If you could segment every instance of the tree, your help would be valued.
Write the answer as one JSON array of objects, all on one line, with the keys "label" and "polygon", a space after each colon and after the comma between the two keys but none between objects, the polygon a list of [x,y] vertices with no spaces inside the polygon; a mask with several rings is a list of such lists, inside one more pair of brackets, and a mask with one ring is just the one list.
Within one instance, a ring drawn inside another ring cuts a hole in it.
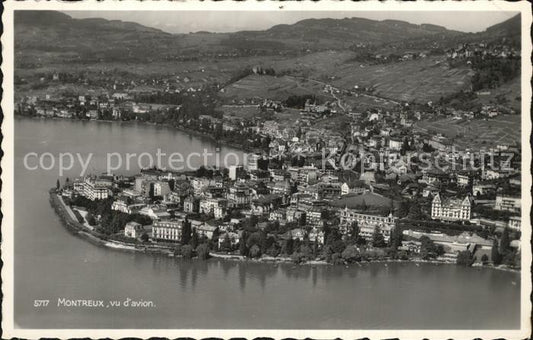
[{"label": "tree", "polygon": [[248,254],[248,249],[246,245],[246,241],[247,233],[244,231],[243,230],[239,243],[239,254],[242,256],[247,256]]},{"label": "tree", "polygon": [[277,257],[280,253],[280,247],[277,242],[274,242],[268,249],[266,253],[268,253],[266,254],[273,257]]},{"label": "tree", "polygon": [[261,250],[263,254],[267,252],[267,251],[272,245],[277,243],[277,241],[275,237],[273,236],[266,236],[266,233],[262,233],[264,234],[264,237],[261,244]]},{"label": "tree", "polygon": [[316,257],[318,254],[318,240],[315,240],[313,243],[312,250],[312,254],[313,258],[317,258]]},{"label": "tree", "polygon": [[176,257],[182,254],[182,246],[181,244],[177,244],[174,250],[174,254]]},{"label": "tree", "polygon": [[187,259],[191,259],[193,255],[193,248],[189,245],[184,245],[181,249],[181,254],[183,258]]},{"label": "tree", "polygon": [[291,255],[291,259],[293,262],[298,264],[303,262],[305,258],[305,256],[301,253],[296,251]]},{"label": "tree", "polygon": [[329,230],[327,239],[325,241],[328,248],[332,253],[338,253],[339,255],[343,252],[346,247],[346,245],[342,239],[342,238],[337,228],[331,228]]},{"label": "tree", "polygon": [[198,256],[201,260],[205,260],[209,258],[209,248],[207,244],[205,243],[201,244],[196,248],[196,250]]},{"label": "tree", "polygon": [[294,249],[294,242],[292,238],[290,238],[285,241],[283,249],[283,253],[287,255],[291,255],[293,253]]},{"label": "tree", "polygon": [[190,244],[195,250],[199,243],[199,236],[196,230],[197,229],[193,229],[192,236],[190,242]]},{"label": "tree", "polygon": [[230,239],[229,234],[226,233],[224,236],[223,240],[220,247],[220,250],[223,251],[227,252],[232,250],[231,240]]},{"label": "tree", "polygon": [[312,255],[312,250],[309,244],[303,243],[302,243],[299,250],[300,254],[302,254],[302,256],[306,258],[310,258]]},{"label": "tree", "polygon": [[351,262],[359,261],[361,258],[359,252],[355,246],[353,245],[351,245],[347,247],[346,248],[342,253],[342,257],[345,261],[350,263]]},{"label": "tree", "polygon": [[402,218],[407,216],[410,210],[410,201],[406,200],[402,200],[400,203],[400,204],[398,212],[399,217],[403,217]]},{"label": "tree", "polygon": [[250,257],[255,258],[257,258],[261,256],[261,252],[260,247],[256,244],[254,244],[250,249]]},{"label": "tree", "polygon": [[294,240],[293,238],[293,252],[298,252],[300,248],[301,244],[301,242],[299,238],[295,238]]},{"label": "tree", "polygon": [[98,225],[97,224],[96,220],[93,214],[89,213],[88,213],[85,218],[88,224],[92,226]]},{"label": "tree", "polygon": [[266,232],[262,230],[260,230],[258,231],[259,237],[259,241],[258,245],[260,246],[261,253],[265,253],[273,241],[273,239],[272,238],[268,238]]},{"label": "tree", "polygon": [[219,235],[220,235],[220,231],[218,227],[213,231],[213,233],[211,239],[214,241],[218,241]]},{"label": "tree", "polygon": [[520,263],[519,255],[517,258],[517,254],[519,254],[513,250],[509,250],[504,256],[502,260],[502,262],[504,265],[511,266],[518,266]]},{"label": "tree", "polygon": [[258,218],[258,216],[254,215],[252,215],[249,220],[250,226],[254,228],[256,227],[259,221]]},{"label": "tree", "polygon": [[494,265],[499,265],[501,262],[501,256],[499,251],[498,242],[496,239],[493,242],[493,244],[491,252],[491,259]]},{"label": "tree", "polygon": [[385,240],[383,235],[379,229],[379,227],[376,227],[372,236],[372,246],[375,247],[381,248],[386,246]]},{"label": "tree", "polygon": [[500,248],[501,254],[505,254],[510,250],[510,246],[509,229],[506,227],[502,233],[501,239],[500,242]]},{"label": "tree", "polygon": [[149,240],[149,236],[145,231],[141,236],[140,238],[142,242],[148,242]]},{"label": "tree", "polygon": [[401,148],[400,153],[401,155],[405,155],[407,151],[409,151],[411,148],[409,142],[407,138],[404,138]]},{"label": "tree", "polygon": [[439,255],[442,255],[444,251],[442,245],[436,245],[430,238],[426,236],[422,236],[420,239],[421,245],[421,249],[420,253],[422,258],[427,259],[431,257],[433,258]]},{"label": "tree", "polygon": [[402,243],[403,233],[400,227],[396,226],[397,227],[394,227],[391,233],[390,242],[390,246],[395,250],[397,250],[399,246],[400,247]]},{"label": "tree", "polygon": [[336,265],[338,264],[342,264],[343,262],[343,260],[340,254],[338,253],[333,253],[331,256],[330,262]]},{"label": "tree", "polygon": [[470,266],[473,264],[474,260],[474,259],[471,252],[467,250],[466,250],[458,253],[457,258],[457,264],[460,265],[466,266]]},{"label": "tree", "polygon": [[254,245],[256,245],[261,246],[262,240],[262,236],[260,232],[258,231],[250,234],[246,240],[246,245],[249,249],[250,248]]},{"label": "tree", "polygon": [[416,202],[416,201],[412,203],[409,208],[408,218],[410,219],[417,220],[421,219],[423,216],[421,211],[419,202]]},{"label": "tree", "polygon": [[189,243],[191,239],[191,234],[192,232],[191,225],[190,221],[186,218],[183,224],[182,233],[182,244],[189,244]]},{"label": "tree", "polygon": [[331,261],[331,257],[333,253],[331,246],[328,245],[324,245],[322,249],[322,255],[325,260],[329,263]]},{"label": "tree", "polygon": [[355,221],[350,225],[349,240],[350,244],[354,244],[358,242],[360,229],[357,222]]},{"label": "tree", "polygon": [[330,244],[331,249],[333,253],[341,254],[344,250],[346,247],[346,245],[341,238],[335,238]]}]

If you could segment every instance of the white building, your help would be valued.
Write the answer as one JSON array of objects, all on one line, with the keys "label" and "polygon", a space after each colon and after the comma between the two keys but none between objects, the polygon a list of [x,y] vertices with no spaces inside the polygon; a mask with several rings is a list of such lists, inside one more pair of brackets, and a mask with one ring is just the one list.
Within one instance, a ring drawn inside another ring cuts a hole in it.
[{"label": "white building", "polygon": [[211,214],[215,214],[215,209],[220,216],[220,209],[216,209],[219,208],[225,208],[227,205],[227,200],[223,199],[213,198],[205,198],[200,201],[199,209],[199,213],[208,215]]},{"label": "white building", "polygon": [[402,146],[402,142],[401,140],[391,139],[389,141],[389,148],[392,150],[400,150]]},{"label": "white building", "polygon": [[258,170],[259,168],[259,161],[262,157],[259,155],[255,154],[251,154],[246,158],[247,164],[246,162],[247,168],[247,170],[250,171]]},{"label": "white building", "polygon": [[182,221],[161,220],[163,221],[155,221],[152,227],[152,239],[158,241],[162,241],[177,242],[181,241],[182,235]]},{"label": "white building", "polygon": [[87,177],[84,181],[78,181],[74,182],[74,190],[79,194],[91,200],[97,200],[106,199],[110,196],[108,186],[107,184],[98,182],[91,178]]},{"label": "white building", "polygon": [[168,182],[164,181],[158,181],[153,184],[153,195],[156,196],[164,196],[170,193],[171,191],[171,189]]},{"label": "white building", "polygon": [[457,220],[462,221],[466,221],[470,220],[471,216],[471,209],[472,203],[470,197],[466,196],[463,200],[455,199],[442,200],[439,193],[433,199],[432,204],[432,208],[431,215],[432,219],[437,219],[454,221]]},{"label": "white building", "polygon": [[130,221],[132,222],[129,222],[125,225],[124,234],[126,237],[133,238],[139,238],[144,232],[145,231],[142,225],[136,222]]},{"label": "white building", "polygon": [[236,165],[232,165],[228,167],[229,171],[229,178],[232,180],[236,180],[237,178],[238,173],[243,170],[243,167],[241,166]]},{"label": "white building", "polygon": [[521,198],[516,196],[512,196],[499,194],[496,197],[494,210],[502,210],[514,212],[520,212],[521,210]]},{"label": "white building", "polygon": [[519,216],[511,216],[509,219],[508,223],[508,227],[511,229],[519,231],[521,230],[521,217]]},{"label": "white building", "polygon": [[383,235],[386,242],[388,242],[392,230],[395,226],[398,218],[393,216],[392,213],[386,216],[367,214],[360,213],[353,209],[346,208],[340,211],[341,232],[346,233],[350,225],[355,222],[358,224],[359,230],[359,235],[368,240],[371,240],[375,230],[375,228],[379,228],[379,232]]}]

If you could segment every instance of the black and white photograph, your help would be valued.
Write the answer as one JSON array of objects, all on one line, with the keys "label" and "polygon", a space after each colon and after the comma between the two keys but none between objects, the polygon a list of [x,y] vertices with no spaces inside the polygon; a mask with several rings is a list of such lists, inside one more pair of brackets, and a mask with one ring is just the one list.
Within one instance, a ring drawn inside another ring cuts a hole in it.
[{"label": "black and white photograph", "polygon": [[272,2],[268,3],[137,2],[65,3],[7,1],[3,16],[2,181],[2,325],[5,337],[215,337],[412,338],[525,338],[531,335],[531,222],[531,148],[530,144],[531,8],[527,2],[411,3]]}]

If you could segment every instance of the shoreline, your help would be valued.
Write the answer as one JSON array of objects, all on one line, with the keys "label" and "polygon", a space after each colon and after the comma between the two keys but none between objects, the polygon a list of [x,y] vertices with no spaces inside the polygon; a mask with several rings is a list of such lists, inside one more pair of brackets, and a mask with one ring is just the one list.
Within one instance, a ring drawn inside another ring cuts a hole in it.
[{"label": "shoreline", "polygon": [[[155,255],[165,255],[169,257],[183,257],[180,255],[175,255],[172,247],[160,245],[147,245],[122,242],[114,240],[109,240],[106,236],[94,231],[89,230],[71,216],[67,209],[69,209],[54,189],[50,189],[49,192],[50,199],[49,200],[52,207],[60,219],[63,226],[70,232],[94,245],[124,252],[136,252]],[[274,264],[311,265],[309,266],[324,265],[336,265],[322,260],[311,260],[300,263],[296,263],[289,257],[275,257],[267,256],[256,259],[252,258],[247,258],[241,255],[210,252],[209,254],[210,258],[219,259],[224,261],[247,262],[253,263]],[[416,258],[406,260],[396,259],[383,259],[340,264],[337,265],[346,267],[355,265],[362,266],[368,264],[384,264],[385,266],[389,263],[412,263],[417,265],[422,264],[447,265],[458,265],[449,261],[435,260],[425,260]],[[487,268],[509,272],[520,273],[521,269],[516,269],[499,266],[485,266],[480,264],[469,266],[473,268]]]}]

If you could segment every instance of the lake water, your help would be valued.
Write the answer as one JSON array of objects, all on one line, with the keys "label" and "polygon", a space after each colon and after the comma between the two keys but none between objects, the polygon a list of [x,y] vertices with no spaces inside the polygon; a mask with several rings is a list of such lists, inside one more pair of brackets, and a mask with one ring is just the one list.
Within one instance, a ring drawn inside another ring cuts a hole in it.
[{"label": "lake water", "polygon": [[[206,262],[181,260],[160,256],[121,252],[95,246],[72,235],[64,229],[49,204],[47,190],[56,184],[57,170],[25,170],[22,157],[29,152],[57,154],[63,152],[95,153],[90,171],[95,173],[104,171],[105,152],[154,152],[159,147],[168,152],[189,152],[216,148],[210,142],[165,128],[131,123],[79,122],[64,120],[39,120],[16,118],[15,129],[15,324],[23,328],[194,328],[379,329],[510,329],[519,327],[520,307],[520,274],[486,269],[457,267],[453,265],[373,264],[352,267],[279,265],[210,260]],[[60,298],[78,299],[151,301],[152,307],[139,308],[125,307],[96,308],[56,306]],[[33,307],[34,299],[50,299],[50,305],[45,308]],[[77,167],[65,175],[74,178],[80,173]],[[236,150],[222,148],[221,154]]]}]

